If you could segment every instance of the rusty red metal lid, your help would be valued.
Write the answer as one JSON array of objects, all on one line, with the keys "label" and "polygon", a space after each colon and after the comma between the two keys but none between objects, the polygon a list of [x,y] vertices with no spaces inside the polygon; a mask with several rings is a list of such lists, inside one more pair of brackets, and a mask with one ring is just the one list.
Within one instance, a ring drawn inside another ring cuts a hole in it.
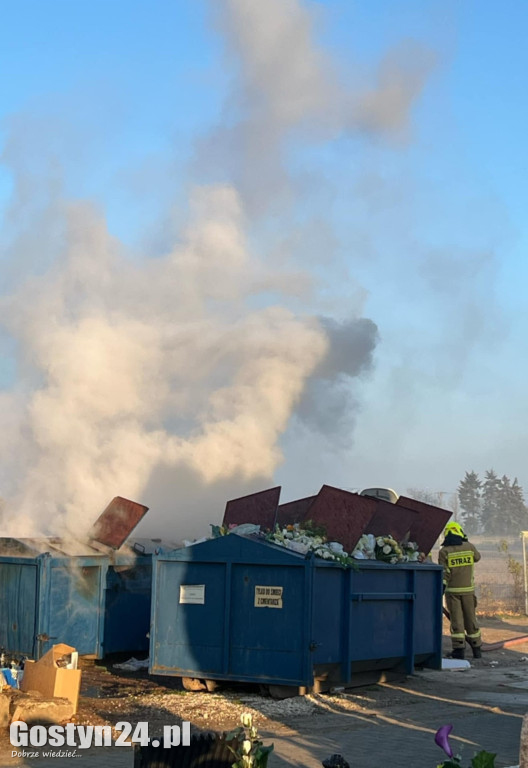
[{"label": "rusty red metal lid", "polygon": [[270,530],[274,528],[281,487],[280,486],[244,496],[227,502],[223,521],[223,525],[238,525],[246,523],[252,523]]},{"label": "rusty red metal lid", "polygon": [[117,496],[109,504],[94,524],[91,535],[91,539],[116,550],[120,548],[146,513],[149,508],[136,502]]},{"label": "rusty red metal lid", "polygon": [[351,552],[354,548],[377,510],[377,500],[330,486],[324,485],[308,510],[308,515],[312,522],[323,527],[329,540],[340,542],[347,552]]},{"label": "rusty red metal lid", "polygon": [[313,502],[317,496],[310,496],[279,505],[277,511],[276,524],[282,527],[289,524],[301,523],[309,518],[309,511]]},{"label": "rusty red metal lid", "polygon": [[368,534],[372,534],[376,536],[385,536],[390,535],[400,543],[406,539],[412,540],[410,533],[414,526],[419,515],[417,511],[399,506],[398,508],[395,504],[380,499],[376,499],[376,511],[366,527],[364,532]]},{"label": "rusty red metal lid", "polygon": [[417,542],[421,551],[428,554],[443,531],[447,523],[452,515],[451,511],[408,497],[400,496],[395,506],[410,509],[418,513],[413,522],[410,532],[410,540]]}]

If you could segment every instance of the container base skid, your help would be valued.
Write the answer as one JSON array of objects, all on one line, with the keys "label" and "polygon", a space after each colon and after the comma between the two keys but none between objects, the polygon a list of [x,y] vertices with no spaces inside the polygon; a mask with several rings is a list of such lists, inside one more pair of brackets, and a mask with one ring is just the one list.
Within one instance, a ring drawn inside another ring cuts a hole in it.
[{"label": "container base skid", "polygon": [[[317,693],[326,692],[335,688],[354,688],[372,684],[402,680],[408,675],[406,661],[402,659],[385,659],[381,660],[370,660],[362,662],[352,662],[350,675],[347,681],[343,681],[341,677],[341,665],[337,664],[315,667],[314,672],[314,684],[306,689],[306,692],[313,692]],[[425,657],[415,658],[414,667],[426,667],[440,669],[440,664],[435,657]]]},{"label": "container base skid", "polygon": [[[406,664],[404,660],[398,659],[386,659],[353,663],[349,679],[346,683],[340,678],[341,664],[322,665],[313,669],[313,685],[288,685],[284,683],[252,680],[244,681],[230,679],[185,677],[173,672],[164,672],[165,675],[179,677],[183,682],[183,687],[189,691],[205,691],[214,692],[220,687],[242,682],[252,683],[259,682],[261,688],[266,690],[275,698],[286,698],[292,696],[325,693],[340,690],[357,688],[375,684],[402,681],[407,677]],[[441,668],[435,657],[426,656],[415,659],[415,667]],[[154,674],[161,674],[159,670]]]},{"label": "container base skid", "polygon": [[[396,682],[402,682],[407,677],[403,664],[390,670],[364,670],[353,675],[346,686],[337,681],[328,678],[323,675],[315,678],[313,686],[304,687],[300,686],[297,690],[295,695],[302,695],[328,693],[357,688],[383,683]],[[281,686],[270,686],[270,695],[276,696],[275,688],[281,688]]]}]

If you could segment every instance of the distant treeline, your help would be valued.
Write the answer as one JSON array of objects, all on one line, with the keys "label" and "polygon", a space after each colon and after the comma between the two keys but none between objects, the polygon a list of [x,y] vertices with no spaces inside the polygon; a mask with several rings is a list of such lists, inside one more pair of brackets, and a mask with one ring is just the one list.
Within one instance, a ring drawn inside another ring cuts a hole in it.
[{"label": "distant treeline", "polygon": [[461,513],[460,517],[468,533],[482,533],[498,535],[507,534],[517,534],[522,530],[528,529],[528,509],[525,504],[523,490],[516,477],[513,482],[505,475],[499,478],[493,469],[486,471],[484,480],[481,480],[476,472],[472,471],[466,473],[457,490]]},{"label": "distant treeline", "polygon": [[455,515],[454,519],[459,520],[468,534],[518,535],[521,530],[528,530],[528,508],[525,503],[523,490],[516,477],[513,482],[505,475],[500,477],[491,469],[486,472],[483,480],[473,471],[466,472],[457,489],[456,494],[444,492],[432,492],[419,489],[408,489],[408,495],[438,506],[451,509]]}]

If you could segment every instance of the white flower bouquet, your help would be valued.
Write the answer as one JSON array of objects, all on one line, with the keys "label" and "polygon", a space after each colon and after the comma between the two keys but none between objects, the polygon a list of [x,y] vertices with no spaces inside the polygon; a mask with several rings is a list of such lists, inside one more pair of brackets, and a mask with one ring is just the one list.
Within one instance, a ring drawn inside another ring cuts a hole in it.
[{"label": "white flower bouquet", "polygon": [[266,540],[302,554],[307,554],[311,551],[316,556],[328,561],[335,561],[347,566],[353,562],[351,558],[339,542],[328,542],[320,529],[314,528],[308,523],[303,527],[298,524],[288,525],[281,529],[277,526],[273,532],[267,535]]},{"label": "white flower bouquet", "polygon": [[375,550],[376,544],[376,538],[371,534],[363,534],[360,538],[352,553],[352,557],[355,559],[368,559],[372,560],[376,559],[376,554]]},{"label": "white flower bouquet", "polygon": [[302,555],[312,553],[316,556],[327,561],[333,561],[345,566],[349,566],[357,560],[379,560],[392,564],[408,562],[421,562],[425,560],[425,555],[419,551],[418,545],[413,542],[398,543],[391,535],[375,537],[371,534],[363,534],[360,538],[353,551],[349,554],[340,542],[328,541],[322,529],[314,526],[309,520],[302,525],[298,523],[282,527],[276,526],[275,530],[266,534],[261,531],[259,526],[250,524],[226,527],[212,526],[213,537],[231,534],[254,535],[265,536],[266,540]]},{"label": "white flower bouquet", "polygon": [[391,535],[376,537],[375,552],[376,559],[392,564],[410,562],[423,562],[425,559],[425,555],[419,551],[418,546],[415,542],[408,542],[398,543]]},{"label": "white flower bouquet", "polygon": [[267,768],[268,759],[275,745],[264,746],[257,729],[254,724],[251,713],[243,713],[241,716],[241,725],[236,728],[232,731],[226,734],[225,739],[228,743],[228,747],[234,756],[233,768]]},{"label": "white flower bouquet", "polygon": [[377,537],[375,548],[376,559],[393,564],[400,562],[404,562],[404,555],[402,547],[398,543],[392,536],[385,536],[383,537]]}]

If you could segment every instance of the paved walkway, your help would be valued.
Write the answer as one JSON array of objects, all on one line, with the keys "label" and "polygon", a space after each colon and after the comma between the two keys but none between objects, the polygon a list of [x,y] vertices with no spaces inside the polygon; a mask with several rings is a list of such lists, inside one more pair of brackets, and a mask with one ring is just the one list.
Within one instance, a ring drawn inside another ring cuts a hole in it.
[{"label": "paved walkway", "polygon": [[484,713],[471,710],[461,712],[452,706],[439,707],[435,718],[411,718],[403,711],[392,712],[390,718],[373,718],[369,723],[350,715],[337,716],[334,722],[327,722],[323,728],[313,727],[309,738],[293,733],[279,737],[273,736],[276,752],[275,759],[270,762],[270,768],[284,768],[288,766],[304,766],[308,768],[321,768],[321,761],[333,753],[342,754],[352,767],[371,768],[434,768],[442,759],[443,753],[434,743],[434,735],[439,722],[455,724],[456,738],[451,740],[454,751],[463,754],[467,765],[476,750],[485,749],[498,753],[497,768],[518,764],[519,739],[521,724],[521,718],[508,717],[490,712]]},{"label": "paved walkway", "polygon": [[[266,743],[274,741],[275,749],[269,761],[269,768],[285,768],[289,766],[303,766],[307,768],[321,768],[321,761],[333,753],[341,753],[354,768],[380,768],[385,765],[394,768],[434,768],[442,758],[442,753],[432,740],[439,722],[454,722],[456,738],[451,741],[456,752],[462,751],[468,763],[474,752],[484,748],[498,753],[497,768],[517,764],[521,718],[471,710],[461,712],[454,706],[439,707],[438,716],[426,723],[421,717],[419,725],[404,712],[392,712],[390,717],[363,719],[359,716],[347,714],[336,715],[321,725],[311,724],[311,733],[309,737],[292,730],[279,734],[265,734]],[[61,764],[74,764],[88,768],[133,768],[132,749],[114,747],[89,750],[83,753],[82,758],[28,759],[21,762],[8,760],[0,765],[34,766],[38,764],[40,768],[56,768]]]}]

